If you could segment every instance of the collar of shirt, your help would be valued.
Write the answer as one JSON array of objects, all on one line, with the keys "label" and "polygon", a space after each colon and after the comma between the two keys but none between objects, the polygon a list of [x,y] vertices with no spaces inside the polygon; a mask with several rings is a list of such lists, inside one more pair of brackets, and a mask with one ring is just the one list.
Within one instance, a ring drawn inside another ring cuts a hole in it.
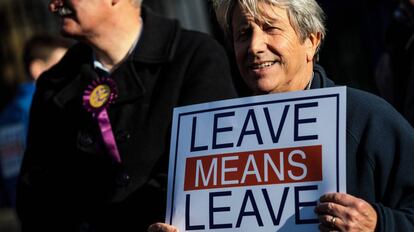
[{"label": "collar of shirt", "polygon": [[314,73],[313,71],[312,76],[306,88],[306,90],[312,89],[311,88],[312,82],[314,77]]}]

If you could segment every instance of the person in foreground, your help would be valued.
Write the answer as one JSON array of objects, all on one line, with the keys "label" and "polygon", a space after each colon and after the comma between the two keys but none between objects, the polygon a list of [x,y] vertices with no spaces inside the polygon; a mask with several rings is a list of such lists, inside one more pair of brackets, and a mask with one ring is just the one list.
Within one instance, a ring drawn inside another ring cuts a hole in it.
[{"label": "person in foreground", "polygon": [[[414,160],[414,132],[409,123],[382,99],[359,90],[347,88],[346,162],[347,166],[347,193],[329,193],[320,197],[318,206],[314,209],[320,221],[319,231],[414,231],[414,182],[412,167]],[[322,67],[316,64],[315,58],[325,34],[323,11],[314,0],[213,0],[218,20],[228,37],[242,78],[253,94],[271,94],[283,92],[330,87],[335,85],[327,76]],[[165,226],[163,231],[174,231],[175,228]]]},{"label": "person in foreground", "polygon": [[169,139],[173,108],[179,106],[236,97],[225,52],[218,43],[206,35],[181,29],[178,22],[158,16],[142,5],[140,0],[52,0],[49,4],[51,11],[61,17],[61,30],[63,34],[80,41],[70,48],[62,60],[39,78],[31,110],[27,148],[25,154],[17,188],[17,211],[24,231],[146,231],[151,224],[165,219],[167,173],[169,146]]}]

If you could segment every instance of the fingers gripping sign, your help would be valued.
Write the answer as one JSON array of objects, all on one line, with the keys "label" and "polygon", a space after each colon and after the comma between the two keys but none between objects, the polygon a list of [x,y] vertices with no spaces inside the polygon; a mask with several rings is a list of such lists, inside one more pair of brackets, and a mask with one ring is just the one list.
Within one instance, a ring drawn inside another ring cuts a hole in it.
[{"label": "fingers gripping sign", "polygon": [[179,232],[179,231],[176,227],[163,223],[155,223],[151,225],[150,225],[147,231],[150,232]]},{"label": "fingers gripping sign", "polygon": [[315,212],[319,215],[320,226],[319,227],[321,231],[353,231],[357,232],[361,231],[375,231],[377,220],[377,214],[374,208],[367,202],[361,199],[345,193],[329,193],[320,197],[318,206],[315,208]]}]

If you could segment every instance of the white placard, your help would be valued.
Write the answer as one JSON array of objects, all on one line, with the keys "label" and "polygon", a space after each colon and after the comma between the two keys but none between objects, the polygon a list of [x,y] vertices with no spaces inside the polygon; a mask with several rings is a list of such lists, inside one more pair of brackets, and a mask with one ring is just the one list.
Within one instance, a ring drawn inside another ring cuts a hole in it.
[{"label": "white placard", "polygon": [[346,192],[345,134],[346,120],[346,86],[241,98],[175,108],[173,120],[169,168],[168,197],[167,202],[166,223],[174,225],[182,232],[187,231],[253,232],[268,231],[318,231],[318,223],[317,216],[313,211],[320,196],[328,192]]}]

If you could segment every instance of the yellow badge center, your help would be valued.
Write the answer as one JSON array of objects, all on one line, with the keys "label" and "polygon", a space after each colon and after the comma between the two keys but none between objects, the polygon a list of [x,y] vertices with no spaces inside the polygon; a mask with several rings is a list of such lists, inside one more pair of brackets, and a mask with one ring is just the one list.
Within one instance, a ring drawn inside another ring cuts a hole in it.
[{"label": "yellow badge center", "polygon": [[92,107],[94,108],[98,108],[103,106],[109,99],[111,91],[110,87],[107,85],[99,85],[92,91],[89,102]]}]

